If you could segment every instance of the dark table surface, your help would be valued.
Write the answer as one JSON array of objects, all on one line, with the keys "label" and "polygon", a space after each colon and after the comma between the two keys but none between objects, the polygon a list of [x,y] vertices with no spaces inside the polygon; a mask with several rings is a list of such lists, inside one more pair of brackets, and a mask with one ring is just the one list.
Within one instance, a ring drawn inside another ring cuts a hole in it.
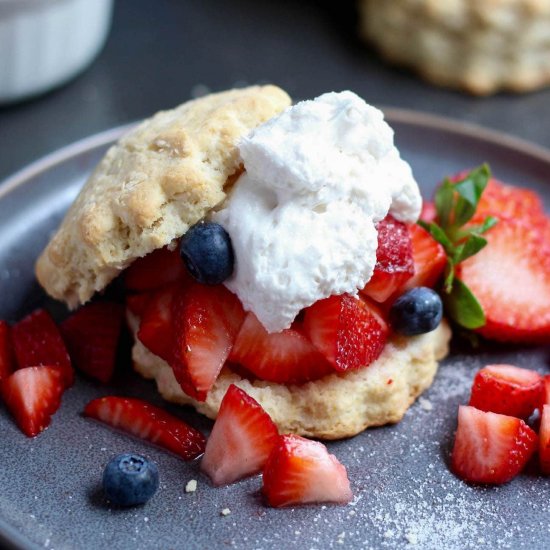
[{"label": "dark table surface", "polygon": [[116,0],[112,31],[104,48],[90,68],[64,88],[24,103],[0,108],[0,180],[34,160],[62,146],[99,131],[147,116],[157,110],[171,107],[207,89],[215,91],[246,84],[272,82],[280,85],[296,98],[309,98],[330,90],[352,89],[371,103],[430,112],[476,123],[550,147],[550,89],[525,95],[502,94],[489,98],[476,98],[430,86],[411,73],[386,66],[372,50],[357,40],[355,1],[303,0],[223,0]]}]

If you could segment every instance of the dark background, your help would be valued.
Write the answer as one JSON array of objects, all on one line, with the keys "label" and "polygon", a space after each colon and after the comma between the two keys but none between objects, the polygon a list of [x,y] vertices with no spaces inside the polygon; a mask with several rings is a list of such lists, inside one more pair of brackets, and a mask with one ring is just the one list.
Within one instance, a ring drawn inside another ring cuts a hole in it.
[{"label": "dark background", "polygon": [[172,107],[204,89],[215,91],[247,84],[273,82],[283,87],[295,98],[309,98],[330,90],[352,89],[371,103],[430,112],[480,124],[550,147],[550,90],[523,95],[502,94],[489,98],[475,98],[457,92],[439,89],[423,82],[411,73],[387,66],[374,51],[357,38],[357,17],[354,1],[288,0],[116,0],[112,30],[105,47],[89,69],[66,87],[22,104],[0,108],[0,179],[55,149],[96,132],[145,117],[160,109]]}]

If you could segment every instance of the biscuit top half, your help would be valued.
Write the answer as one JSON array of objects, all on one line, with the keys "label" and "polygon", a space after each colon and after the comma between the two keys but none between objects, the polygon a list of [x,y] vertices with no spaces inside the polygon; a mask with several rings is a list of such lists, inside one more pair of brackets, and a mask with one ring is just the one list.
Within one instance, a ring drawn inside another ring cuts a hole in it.
[{"label": "biscuit top half", "polygon": [[36,263],[36,275],[40,283],[51,296],[65,302],[71,309],[89,300],[95,292],[101,290],[134,260],[172,242],[224,200],[227,181],[238,170],[241,162],[237,147],[238,140],[252,129],[279,113],[290,105],[290,99],[284,91],[274,86],[263,86],[223,92],[188,102],[172,110],[161,112],[143,122],[110,148],[82,189],[57,231]]}]

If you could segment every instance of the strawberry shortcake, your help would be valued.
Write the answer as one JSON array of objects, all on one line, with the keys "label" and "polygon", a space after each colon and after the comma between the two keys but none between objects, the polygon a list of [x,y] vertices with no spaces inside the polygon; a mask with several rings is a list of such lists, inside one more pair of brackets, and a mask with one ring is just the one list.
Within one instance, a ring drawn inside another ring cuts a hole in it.
[{"label": "strawberry shortcake", "polygon": [[257,401],[282,432],[333,439],[353,436],[367,427],[399,421],[415,398],[432,383],[439,360],[447,354],[450,332],[442,317],[441,298],[431,289],[448,262],[442,246],[425,230],[416,224],[423,203],[411,170],[393,144],[393,133],[380,112],[351,92],[331,93],[291,106],[287,93],[271,85],[213,94],[159,114],[139,125],[109,150],[81,192],[35,267],[38,279],[48,293],[73,308],[87,301],[121,273],[124,278],[128,323],[136,339],[131,356],[136,370],[146,378],[155,379],[160,393],[169,401],[191,405],[213,419],[232,383]]}]

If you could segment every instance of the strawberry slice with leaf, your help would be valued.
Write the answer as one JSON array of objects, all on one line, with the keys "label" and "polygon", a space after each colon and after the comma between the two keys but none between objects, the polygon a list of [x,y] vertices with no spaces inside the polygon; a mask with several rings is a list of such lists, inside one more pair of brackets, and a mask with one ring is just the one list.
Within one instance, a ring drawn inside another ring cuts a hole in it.
[{"label": "strawberry slice with leaf", "polygon": [[410,233],[406,225],[389,215],[377,224],[378,240],[376,255],[377,260],[372,277],[361,292],[377,302],[384,302],[404,285],[414,274],[413,256]]},{"label": "strawberry slice with leaf", "polygon": [[389,328],[379,309],[372,302],[345,294],[328,298],[319,301],[305,309],[304,326],[304,332],[317,349],[322,353],[335,370],[342,372],[367,366],[379,357],[383,350],[389,333]]},{"label": "strawberry slice with leaf", "polygon": [[501,484],[508,482],[518,474],[525,466],[537,448],[538,442],[537,434],[522,420],[514,417],[488,412],[484,412],[470,406],[459,406],[458,425],[451,460],[452,469],[457,476],[470,483]]},{"label": "strawberry slice with leaf", "polygon": [[497,225],[487,233],[488,246],[458,266],[456,272],[456,280],[470,291],[476,298],[485,320],[484,324],[477,327],[479,333],[487,338],[505,342],[546,343],[550,337],[550,245],[542,240],[538,232],[537,227],[528,222],[502,218]]},{"label": "strawberry slice with leaf", "polygon": [[20,368],[1,382],[1,392],[4,403],[15,419],[16,423],[23,433],[29,437],[34,437],[44,430],[50,423],[52,415],[58,410],[65,387],[62,370],[57,366],[37,366]]},{"label": "strawberry slice with leaf", "polygon": [[474,379],[469,405],[481,410],[527,419],[540,404],[544,388],[543,377],[535,371],[510,365],[489,365],[478,371]]},{"label": "strawberry slice with leaf", "polygon": [[238,480],[261,472],[278,439],[278,431],[276,426],[258,402],[251,397],[243,390],[233,384],[228,389],[221,403],[218,414],[207,443],[206,448],[201,464],[201,468],[210,478],[215,486],[233,483]]},{"label": "strawberry slice with leaf", "polygon": [[15,359],[11,335],[11,328],[7,322],[0,320],[0,382],[11,374],[15,369]]},{"label": "strawberry slice with leaf", "polygon": [[299,384],[318,379],[334,371],[323,355],[308,339],[302,332],[300,323],[295,322],[292,327],[277,333],[268,333],[254,314],[248,313],[235,341],[229,360],[242,366],[249,372],[259,379],[278,383]]},{"label": "strawberry slice with leaf", "polygon": [[263,472],[263,492],[269,505],[276,507],[281,507],[299,504],[328,502],[344,504],[349,502],[353,497],[345,467],[331,454],[323,444],[295,435],[281,435],[268,459]]},{"label": "strawberry slice with leaf", "polygon": [[12,328],[12,338],[15,354],[19,368],[38,366],[43,365],[59,367],[63,374],[63,378],[67,387],[73,384],[74,378],[74,373],[69,355],[59,329],[48,312],[43,309],[38,309],[17,323]]},{"label": "strawberry slice with leaf", "polygon": [[142,439],[169,450],[185,460],[192,460],[204,452],[206,439],[202,433],[190,426],[186,422],[147,402],[139,399],[114,396],[108,396],[93,400],[87,404],[84,410],[84,415],[90,417]]},{"label": "strawberry slice with leaf", "polygon": [[124,272],[124,279],[125,287],[131,291],[141,292],[154,290],[168,284],[174,283],[187,277],[187,272],[180,256],[178,246],[173,250],[166,247],[153,251],[145,256],[134,261]]},{"label": "strawberry slice with leaf", "polygon": [[174,331],[174,349],[171,364],[175,376],[184,392],[202,402],[216,380],[229,355],[245,317],[245,313],[238,298],[222,285],[209,286],[196,283],[179,291],[175,296],[172,307],[172,315]]},{"label": "strawberry slice with leaf", "polygon": [[76,367],[91,377],[106,383],[111,379],[114,372],[117,348],[122,326],[124,312],[122,305],[111,302],[97,302],[83,306],[61,324],[60,328],[69,351],[71,359]]}]

